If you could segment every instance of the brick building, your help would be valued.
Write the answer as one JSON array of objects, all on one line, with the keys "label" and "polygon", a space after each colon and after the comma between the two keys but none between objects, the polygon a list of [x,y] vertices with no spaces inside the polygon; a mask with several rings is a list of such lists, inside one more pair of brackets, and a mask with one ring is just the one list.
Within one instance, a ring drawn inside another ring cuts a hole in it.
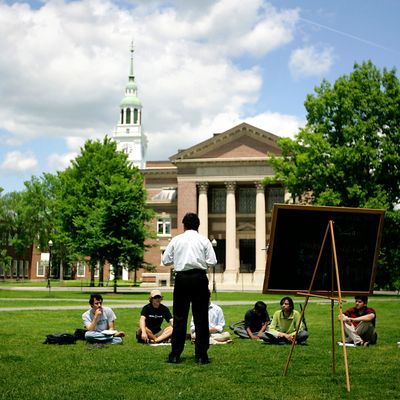
[{"label": "brick building", "polygon": [[[142,171],[145,177],[145,184],[148,195],[148,204],[157,214],[153,227],[157,234],[157,239],[150,242],[152,246],[146,253],[145,261],[156,266],[164,284],[170,269],[161,264],[161,256],[171,237],[184,231],[181,222],[185,212],[197,212],[201,222],[199,231],[213,242],[217,256],[218,264],[212,277],[219,288],[262,289],[266,262],[266,248],[269,238],[272,204],[278,202],[283,202],[285,193],[281,186],[266,187],[261,183],[266,176],[273,176],[273,171],[268,162],[268,154],[281,154],[276,142],[278,137],[270,133],[245,123],[243,123],[224,132],[214,135],[209,139],[177,153],[170,157],[169,161],[147,161],[146,166]],[[154,276],[148,283],[160,284],[156,274],[144,274],[144,278]]]}]

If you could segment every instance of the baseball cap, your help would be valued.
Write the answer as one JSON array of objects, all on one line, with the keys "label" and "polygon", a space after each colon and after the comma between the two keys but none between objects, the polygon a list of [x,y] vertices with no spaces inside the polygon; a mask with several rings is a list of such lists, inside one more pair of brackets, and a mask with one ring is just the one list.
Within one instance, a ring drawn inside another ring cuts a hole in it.
[{"label": "baseball cap", "polygon": [[150,296],[152,298],[156,297],[157,296],[163,297],[162,296],[161,291],[157,289],[155,289],[151,291]]}]

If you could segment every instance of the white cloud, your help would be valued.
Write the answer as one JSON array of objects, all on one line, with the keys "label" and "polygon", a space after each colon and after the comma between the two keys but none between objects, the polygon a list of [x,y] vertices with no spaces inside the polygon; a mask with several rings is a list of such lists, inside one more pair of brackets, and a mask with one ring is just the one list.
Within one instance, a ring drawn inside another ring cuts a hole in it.
[{"label": "white cloud", "polygon": [[4,161],[2,163],[0,168],[5,170],[19,172],[31,171],[32,172],[34,171],[38,164],[37,160],[34,155],[30,152],[22,153],[18,151],[11,151],[13,152],[6,153]]},{"label": "white cloud", "polygon": [[265,112],[263,113],[251,118],[246,118],[245,121],[254,126],[259,127],[276,135],[283,137],[289,137],[293,139],[298,133],[300,128],[305,127],[306,121],[300,119],[294,116],[282,114],[274,112]]},{"label": "white cloud", "polygon": [[[37,154],[36,158],[43,161],[43,168],[54,170],[65,168],[87,139],[102,139],[106,134],[111,135],[119,116],[119,103],[123,96],[129,70],[129,45],[133,38],[135,43],[134,65],[140,97],[143,104],[143,127],[149,140],[148,159],[165,159],[182,147],[187,147],[209,138],[212,132],[221,132],[244,120],[244,110],[259,100],[263,84],[262,69],[252,61],[240,62],[249,55],[261,57],[286,45],[293,40],[300,12],[295,9],[277,9],[263,0],[221,0],[198,2],[194,0],[173,0],[166,5],[156,1],[138,1],[131,7],[121,7],[111,0],[81,0],[70,2],[59,0],[46,0],[37,10],[24,3],[7,4],[0,1],[0,75],[0,131],[8,132],[3,142],[8,146],[20,146],[38,138],[64,138],[66,150],[41,149],[43,154]],[[274,132],[274,127],[281,128],[286,122],[271,124],[260,116],[261,128]]]},{"label": "white cloud", "polygon": [[290,57],[289,64],[289,68],[292,75],[296,79],[313,76],[322,76],[328,73],[334,61],[334,50],[330,47],[326,47],[319,50],[313,46],[309,46],[307,47],[299,48],[293,51]]},{"label": "white cloud", "polygon": [[50,155],[49,154],[48,161],[49,170],[54,171],[60,171],[66,169],[70,164],[71,160],[75,159],[78,154],[79,153],[73,152],[69,152],[71,153],[61,154],[54,153]]},{"label": "white cloud", "polygon": [[243,122],[245,122],[279,136],[293,138],[298,133],[299,129],[305,125],[305,121],[293,116],[268,111],[252,117],[243,118],[238,114],[234,112],[219,113],[216,117],[209,119],[205,118],[195,127],[188,125],[183,125],[177,130],[166,136],[163,131],[157,132],[153,132],[149,139],[149,160],[160,160],[165,159],[165,154],[171,156],[181,149],[188,148],[200,142],[211,138],[213,133],[221,133]]},{"label": "white cloud", "polygon": [[139,4],[136,9],[122,9],[110,1],[92,0],[69,2],[48,0],[38,9],[32,9],[26,4],[16,3],[11,6],[0,2],[0,51],[1,95],[0,102],[0,127],[14,133],[9,144],[40,136],[73,137],[92,137],[93,132],[104,134],[111,131],[118,118],[118,104],[122,97],[129,69],[129,42],[134,37],[136,42],[135,66],[139,88],[139,93],[145,106],[144,114],[149,116],[144,125],[149,132],[174,130],[184,122],[195,127],[204,116],[212,117],[231,108],[239,109],[247,103],[256,101],[262,86],[260,70],[254,67],[240,68],[232,62],[231,55],[238,57],[247,53],[262,55],[291,41],[298,11],[289,10],[279,11],[259,0],[220,0],[190,12],[181,8],[156,8],[152,2]]}]

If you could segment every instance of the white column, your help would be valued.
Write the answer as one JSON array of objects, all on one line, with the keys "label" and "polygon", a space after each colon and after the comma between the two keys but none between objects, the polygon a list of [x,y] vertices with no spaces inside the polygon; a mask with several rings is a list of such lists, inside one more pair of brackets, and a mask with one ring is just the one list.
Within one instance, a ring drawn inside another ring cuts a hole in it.
[{"label": "white column", "polygon": [[256,198],[256,244],[255,242],[256,250],[256,267],[255,271],[265,273],[266,257],[266,250],[264,250],[266,247],[266,227],[265,204],[265,198],[264,185],[260,182],[256,182],[256,187],[257,191]]},{"label": "white column", "polygon": [[208,237],[208,200],[207,196],[208,184],[207,182],[197,183],[199,192],[198,201],[198,215],[200,220],[199,233],[206,237]]},{"label": "white column", "polygon": [[236,257],[237,253],[236,248],[236,207],[235,196],[236,182],[226,182],[226,245],[226,264],[225,275],[227,271],[231,272],[236,271],[237,263]]}]

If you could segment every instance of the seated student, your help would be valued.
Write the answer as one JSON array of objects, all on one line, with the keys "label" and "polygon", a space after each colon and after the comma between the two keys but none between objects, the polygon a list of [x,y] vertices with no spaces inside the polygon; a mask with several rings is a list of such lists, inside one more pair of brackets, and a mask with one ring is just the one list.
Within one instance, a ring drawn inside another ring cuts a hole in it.
[{"label": "seated student", "polygon": [[267,311],[267,307],[265,303],[261,301],[257,301],[252,309],[247,311],[245,315],[244,323],[244,327],[238,327],[234,328],[234,332],[242,338],[249,338],[253,340],[257,340],[266,339],[265,332],[267,328],[270,321],[270,318]]},{"label": "seated student", "polygon": [[[289,297],[283,297],[280,301],[281,310],[279,310],[274,313],[272,321],[266,334],[267,337],[265,341],[268,343],[277,344],[284,344],[293,343],[296,331],[296,330],[300,320],[300,313],[294,309],[294,305],[293,300]],[[309,336],[302,320],[298,333],[296,342],[299,343],[306,341]]]},{"label": "seated student", "polygon": [[[370,344],[376,344],[377,340],[377,334],[375,329],[376,313],[374,309],[367,307],[368,297],[366,296],[357,295],[355,298],[355,307],[350,308],[338,316],[339,319],[343,319],[346,338],[346,343],[358,346],[367,346]],[[338,342],[341,346],[342,342]]]},{"label": "seated student", "polygon": [[[210,336],[209,343],[214,345],[215,344],[226,344],[232,342],[229,332],[224,332],[225,322],[224,315],[222,309],[217,305],[211,302],[211,294],[209,290],[209,303],[208,310],[209,330]],[[190,325],[190,329],[192,342],[194,342],[196,337],[195,330],[194,320],[192,316]]]},{"label": "seated student", "polygon": [[[172,327],[173,319],[169,309],[161,303],[162,297],[161,291],[156,289],[151,291],[149,299],[149,303],[142,308],[139,324],[140,328],[137,332],[136,336],[139,343],[159,343],[167,341],[171,337],[173,329]],[[162,331],[161,326],[164,320],[170,324]]]},{"label": "seated student", "polygon": [[88,342],[92,343],[115,344],[122,344],[122,338],[126,334],[122,331],[117,331],[115,328],[115,323],[116,317],[111,308],[102,306],[103,300],[102,296],[99,294],[91,294],[89,302],[91,309],[82,314],[83,323],[86,329],[85,338]]}]

